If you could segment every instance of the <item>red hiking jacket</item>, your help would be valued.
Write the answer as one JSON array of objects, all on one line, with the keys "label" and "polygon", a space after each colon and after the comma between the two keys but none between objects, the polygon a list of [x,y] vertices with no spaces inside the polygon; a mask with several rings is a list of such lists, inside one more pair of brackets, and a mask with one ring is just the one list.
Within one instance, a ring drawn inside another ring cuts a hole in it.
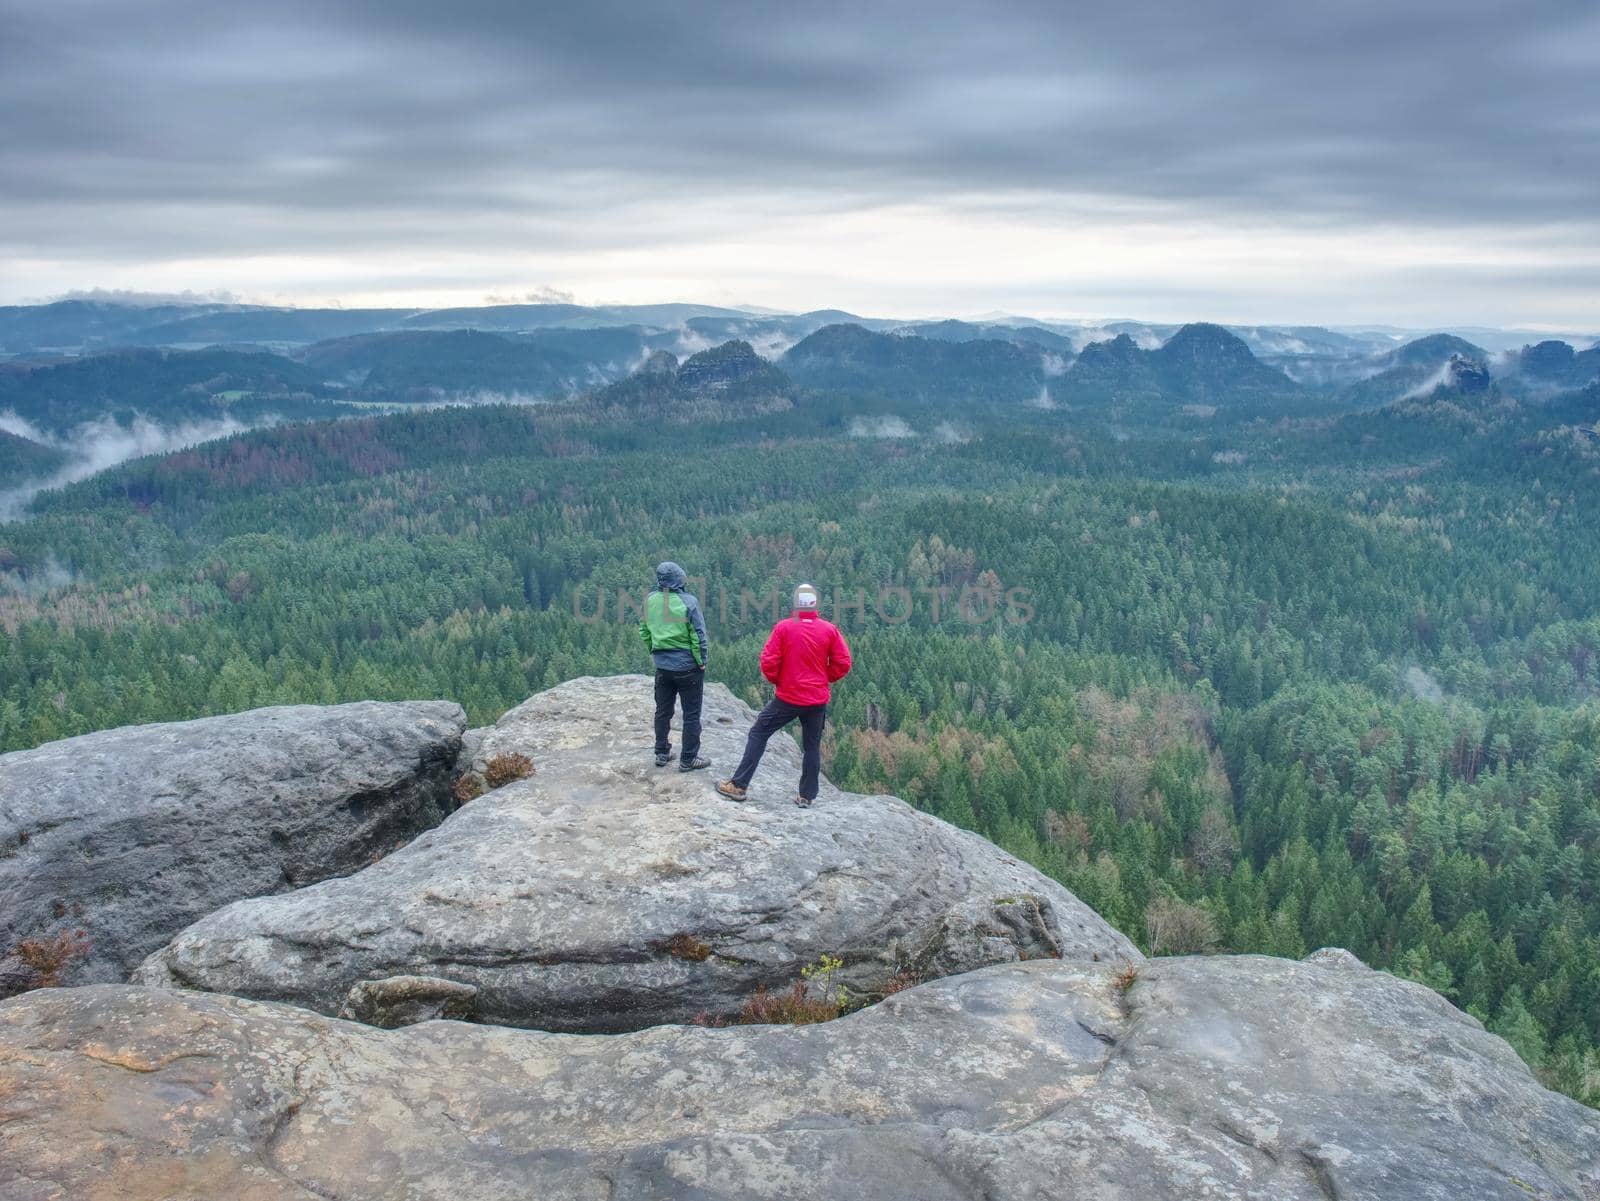
[{"label": "red hiking jacket", "polygon": [[812,611],[797,610],[794,615],[775,624],[761,655],[760,665],[765,678],[776,685],[777,698],[794,705],[807,706],[825,704],[830,700],[830,684],[842,678],[851,670],[851,654],[843,637],[835,626]]}]

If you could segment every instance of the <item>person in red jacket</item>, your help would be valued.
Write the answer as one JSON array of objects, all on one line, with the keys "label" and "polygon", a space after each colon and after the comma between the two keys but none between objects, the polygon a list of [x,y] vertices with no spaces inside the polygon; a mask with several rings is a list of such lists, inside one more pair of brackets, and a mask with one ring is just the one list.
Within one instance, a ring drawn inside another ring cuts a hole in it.
[{"label": "person in red jacket", "polygon": [[764,677],[776,686],[776,694],[757,717],[749,731],[744,755],[733,776],[717,785],[718,792],[729,799],[742,802],[771,736],[797,718],[801,722],[803,751],[802,772],[795,804],[809,808],[818,793],[821,741],[832,684],[843,678],[851,669],[850,650],[838,629],[818,614],[818,590],[805,583],[795,590],[793,615],[775,624],[759,660]]}]

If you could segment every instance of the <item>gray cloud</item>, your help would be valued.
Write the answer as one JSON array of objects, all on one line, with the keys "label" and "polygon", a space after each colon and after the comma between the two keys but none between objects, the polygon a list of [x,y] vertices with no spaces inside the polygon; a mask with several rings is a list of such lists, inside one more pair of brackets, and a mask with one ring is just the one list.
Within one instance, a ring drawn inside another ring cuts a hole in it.
[{"label": "gray cloud", "polygon": [[[973,206],[1038,222],[1063,214],[1101,222],[1210,226],[1269,221],[1309,241],[1365,229],[1455,231],[1440,270],[1515,277],[1530,296],[1567,249],[1588,280],[1600,250],[1600,14],[1584,0],[1169,4],[835,5],[421,3],[282,3],[260,10],[199,0],[1,2],[0,250],[15,258],[80,264],[336,253],[415,257],[386,287],[465,288],[489,277],[453,255],[512,247],[531,256],[634,253],[732,235],[754,222],[824,231],[837,216],[898,204]],[[1158,275],[1139,286],[1178,305],[1239,289],[1240,280],[1207,287]],[[1546,308],[1591,323],[1599,301],[1562,279]],[[1523,243],[1529,252],[1477,260],[1469,251],[1476,235]],[[306,292],[343,286],[308,266],[295,284]]]}]

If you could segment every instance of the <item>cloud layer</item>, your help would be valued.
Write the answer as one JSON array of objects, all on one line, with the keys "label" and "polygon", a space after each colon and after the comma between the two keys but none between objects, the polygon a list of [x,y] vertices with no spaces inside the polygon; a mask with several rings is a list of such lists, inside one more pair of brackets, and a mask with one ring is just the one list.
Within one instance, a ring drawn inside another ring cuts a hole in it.
[{"label": "cloud layer", "polygon": [[265,298],[450,302],[554,288],[591,300],[739,300],[793,308],[828,303],[907,315],[992,309],[1182,318],[1600,323],[1600,14],[1587,2],[1473,0],[1265,5],[1234,0],[1193,3],[910,5],[387,3],[225,5],[212,1],[0,0],[0,177],[0,301],[94,286],[238,291]]}]

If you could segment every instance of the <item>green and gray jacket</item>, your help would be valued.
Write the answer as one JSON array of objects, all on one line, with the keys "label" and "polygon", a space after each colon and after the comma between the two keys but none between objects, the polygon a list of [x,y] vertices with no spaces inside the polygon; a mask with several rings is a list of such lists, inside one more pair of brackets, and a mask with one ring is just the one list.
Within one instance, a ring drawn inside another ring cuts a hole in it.
[{"label": "green and gray jacket", "polygon": [[667,561],[657,567],[657,589],[647,596],[644,607],[644,619],[639,626],[640,634],[658,670],[682,671],[705,666],[707,661],[707,639],[703,615],[697,598],[685,591],[686,574],[676,563]]}]

